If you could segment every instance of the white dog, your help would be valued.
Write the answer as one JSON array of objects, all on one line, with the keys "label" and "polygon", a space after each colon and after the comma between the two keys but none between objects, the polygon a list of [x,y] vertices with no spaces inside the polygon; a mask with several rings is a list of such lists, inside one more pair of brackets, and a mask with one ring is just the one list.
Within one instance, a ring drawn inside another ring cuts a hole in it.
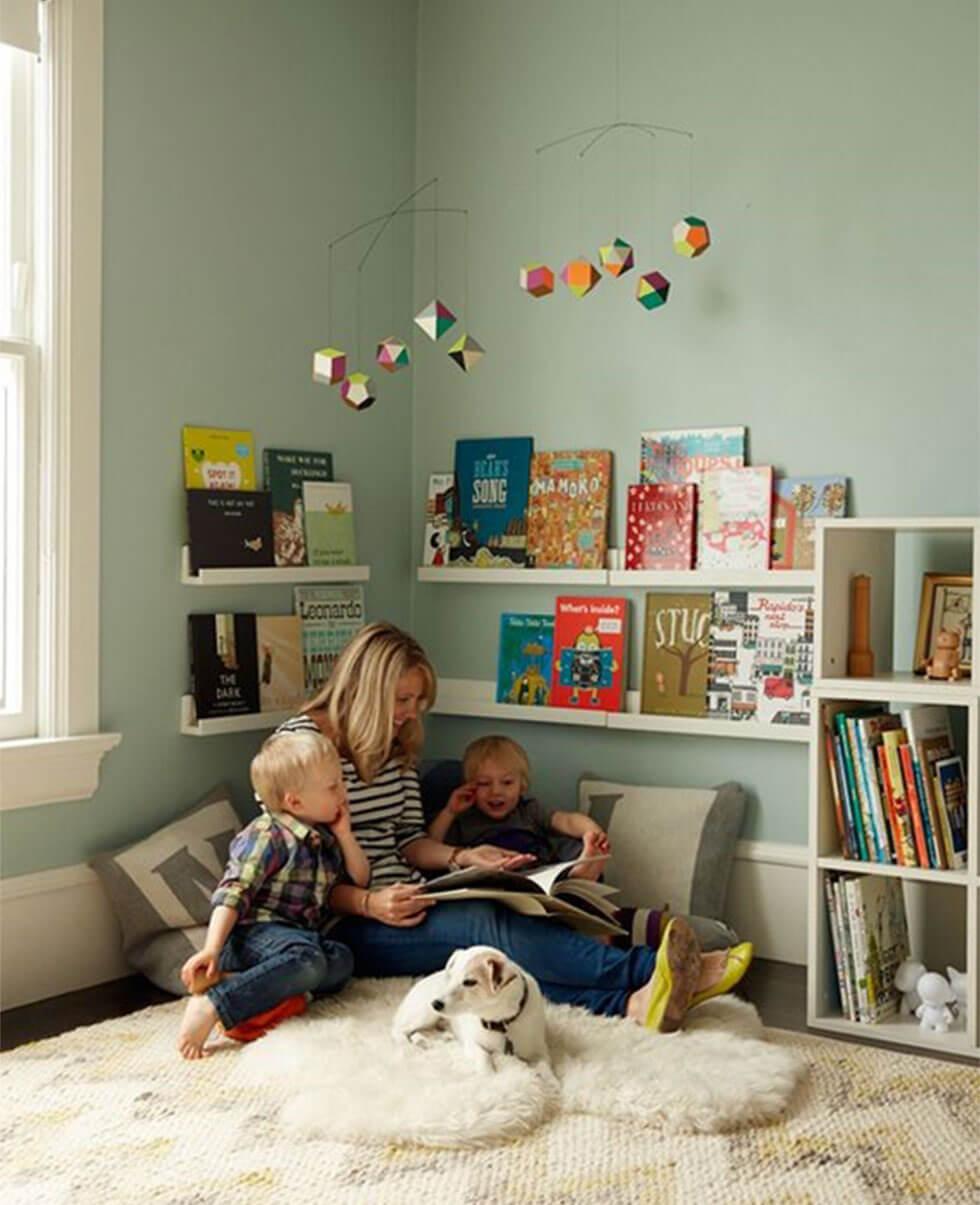
[{"label": "white dog", "polygon": [[542,994],[536,981],[495,947],[475,946],[455,951],[443,969],[419,981],[410,989],[396,1012],[391,1031],[397,1039],[424,1043],[426,1032],[448,1025],[468,1056],[481,1070],[493,1070],[493,1054],[512,1054],[526,1062],[549,1061]]}]

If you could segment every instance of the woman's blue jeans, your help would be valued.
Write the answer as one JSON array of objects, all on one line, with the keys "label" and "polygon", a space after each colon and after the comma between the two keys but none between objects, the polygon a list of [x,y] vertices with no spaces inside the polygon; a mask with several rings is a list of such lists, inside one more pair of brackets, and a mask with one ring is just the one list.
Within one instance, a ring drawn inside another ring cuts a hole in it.
[{"label": "woman's blue jeans", "polygon": [[339,991],[351,978],[354,965],[352,953],[346,946],[312,931],[274,922],[261,922],[248,925],[236,925],[222,950],[221,970],[236,972],[210,989],[207,994],[224,1026],[230,1028],[273,1007],[288,997],[309,992],[317,996]]},{"label": "woman's blue jeans", "polygon": [[629,994],[648,983],[654,968],[657,952],[643,945],[620,951],[553,921],[528,917],[491,902],[467,901],[432,905],[424,922],[414,927],[392,927],[373,920],[349,917],[330,932],[351,948],[357,976],[422,975],[441,969],[455,950],[473,945],[489,945],[501,950],[537,979],[545,996],[554,1002],[579,1005],[597,1014],[624,1015]]}]

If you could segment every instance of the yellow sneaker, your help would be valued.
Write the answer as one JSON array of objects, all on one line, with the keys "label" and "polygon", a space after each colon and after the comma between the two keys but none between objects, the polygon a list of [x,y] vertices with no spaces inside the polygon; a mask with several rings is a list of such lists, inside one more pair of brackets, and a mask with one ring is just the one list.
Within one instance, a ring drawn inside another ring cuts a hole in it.
[{"label": "yellow sneaker", "polygon": [[689,1007],[693,1007],[709,999],[727,992],[738,983],[747,971],[752,961],[754,950],[752,942],[744,942],[728,949],[725,968],[719,981],[709,988],[694,994]]},{"label": "yellow sneaker", "polygon": [[644,1022],[646,1027],[662,1033],[674,1032],[679,1028],[692,1001],[694,989],[700,977],[701,963],[700,945],[694,932],[682,917],[674,917],[668,922],[658,951],[656,964],[650,982],[651,993]]}]

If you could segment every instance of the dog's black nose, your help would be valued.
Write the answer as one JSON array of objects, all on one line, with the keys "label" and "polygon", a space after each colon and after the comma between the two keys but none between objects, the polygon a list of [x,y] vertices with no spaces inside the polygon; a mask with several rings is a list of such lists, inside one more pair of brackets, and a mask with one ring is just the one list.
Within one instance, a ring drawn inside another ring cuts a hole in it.
[{"label": "dog's black nose", "polygon": [[436,999],[431,1002],[433,1009],[440,1012],[444,1010],[444,1001]]}]

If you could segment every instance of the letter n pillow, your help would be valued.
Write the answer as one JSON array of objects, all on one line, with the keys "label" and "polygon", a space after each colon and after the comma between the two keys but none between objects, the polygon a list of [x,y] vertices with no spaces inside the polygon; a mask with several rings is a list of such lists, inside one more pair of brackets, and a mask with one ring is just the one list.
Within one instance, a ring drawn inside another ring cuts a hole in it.
[{"label": "letter n pillow", "polygon": [[122,931],[123,953],[129,963],[162,989],[179,995],[185,993],[179,977],[180,968],[189,955],[202,947],[211,910],[210,899],[226,865],[230,841],[242,825],[231,805],[229,788],[223,784],[213,790],[184,815],[140,841],[116,851],[97,855],[90,863],[104,886]]},{"label": "letter n pillow", "polygon": [[591,815],[608,833],[613,853],[604,878],[621,890],[617,902],[634,906],[668,904],[672,914],[693,915],[724,920],[724,910],[735,847],[745,811],[745,792],[739,784],[732,782],[710,789],[646,787],[583,779],[579,783],[579,809]]}]

